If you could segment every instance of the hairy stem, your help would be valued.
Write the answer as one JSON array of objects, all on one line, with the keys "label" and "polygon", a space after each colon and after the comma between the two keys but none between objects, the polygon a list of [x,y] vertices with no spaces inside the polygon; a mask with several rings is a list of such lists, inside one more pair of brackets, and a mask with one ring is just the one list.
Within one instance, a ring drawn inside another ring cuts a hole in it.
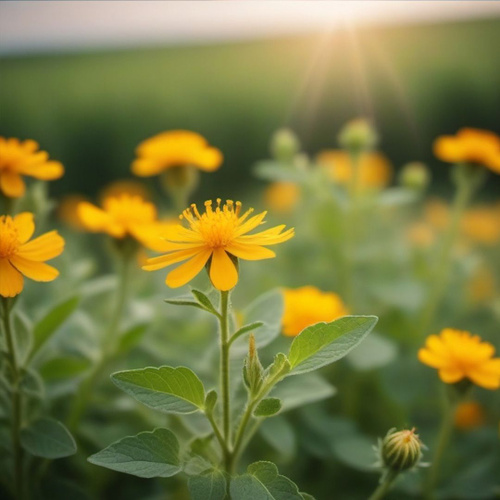
[{"label": "hairy stem", "polygon": [[369,500],[379,500],[383,499],[390,489],[393,484],[399,473],[399,471],[389,470],[385,475],[379,485],[373,493],[369,498]]}]

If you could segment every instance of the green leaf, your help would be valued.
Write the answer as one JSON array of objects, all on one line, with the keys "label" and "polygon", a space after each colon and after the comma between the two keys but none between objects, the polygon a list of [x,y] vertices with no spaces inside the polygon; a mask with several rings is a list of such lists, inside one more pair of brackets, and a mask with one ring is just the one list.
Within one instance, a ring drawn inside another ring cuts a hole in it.
[{"label": "green leaf", "polygon": [[218,394],[215,390],[211,390],[206,394],[205,403],[204,401],[205,410],[207,414],[212,413],[215,406],[218,398]]},{"label": "green leaf", "polygon": [[142,432],[135,436],[126,437],[112,444],[103,450],[87,458],[90,463],[143,478],[164,477],[170,477],[180,472],[181,468],[179,456],[179,443],[175,435],[170,430],[160,428],[150,432]]},{"label": "green leaf", "polygon": [[34,332],[34,345],[30,357],[32,358],[37,352],[49,339],[57,330],[62,324],[73,312],[76,308],[79,302],[79,297],[73,297],[59,304],[52,309],[35,325]]},{"label": "green leaf", "polygon": [[[243,312],[243,322],[248,325],[258,323],[263,323],[255,333],[256,347],[261,348],[272,342],[281,333],[281,324],[284,307],[283,295],[281,290],[272,290],[260,296],[249,305]],[[232,354],[239,356],[247,352],[248,348],[248,339],[241,334],[240,338],[232,344]]]},{"label": "green leaf", "polygon": [[21,443],[24,449],[35,456],[50,459],[55,459],[70,456],[76,453],[77,449],[75,441],[65,426],[60,422],[56,420],[48,418],[40,418],[32,423],[29,427],[21,430]]},{"label": "green leaf", "polygon": [[284,461],[288,461],[291,460],[296,452],[297,442],[294,430],[292,426],[287,419],[280,415],[279,415],[274,418],[265,420],[259,428],[259,432],[266,442],[276,450],[282,456]]},{"label": "green leaf", "polygon": [[45,380],[61,379],[66,378],[70,378],[78,375],[87,369],[90,365],[90,360],[84,358],[70,357],[66,357],[64,358],[54,358],[45,363],[40,369],[40,373]]},{"label": "green leaf", "polygon": [[265,324],[262,322],[259,321],[246,325],[242,327],[234,333],[230,340],[230,344],[236,340],[238,338],[243,335],[263,326]]},{"label": "green leaf", "polygon": [[274,358],[273,363],[266,369],[265,374],[265,380],[273,385],[280,381],[288,374],[291,368],[290,363],[287,357],[282,353],[277,353]]},{"label": "green leaf", "polygon": [[252,464],[247,468],[247,473],[232,479],[230,486],[230,493],[232,498],[240,500],[304,500],[296,485],[289,479],[279,474],[278,469],[274,463],[261,461]]},{"label": "green leaf", "polygon": [[320,323],[310,326],[302,331],[293,341],[288,357],[292,369],[289,375],[296,375],[312,371],[334,362],[342,358],[358,345],[370,332],[376,324],[378,318],[374,316],[346,316],[330,323]]},{"label": "green leaf", "polygon": [[188,481],[188,486],[191,500],[224,500],[226,497],[226,487],[227,489],[226,479],[223,473],[219,470],[215,469],[206,471],[200,475],[190,477]]},{"label": "green leaf", "polygon": [[23,366],[28,358],[33,346],[33,335],[32,331],[33,329],[31,321],[24,314],[17,310],[14,315],[13,320],[13,325],[15,334],[14,339],[17,358],[20,365]]},{"label": "green leaf", "polygon": [[191,292],[198,302],[200,304],[209,312],[217,316],[219,315],[218,311],[216,309],[213,305],[207,295],[206,295],[202,292],[196,289],[192,289]]},{"label": "green leaf", "polygon": [[114,383],[121,389],[148,407],[167,413],[177,413],[184,414],[191,413],[204,408],[205,391],[202,383],[195,373],[185,367],[174,368],[165,366],[158,368],[149,367],[143,369],[131,370],[114,373],[111,377]]},{"label": "green leaf", "polygon": [[266,398],[261,400],[255,409],[253,413],[254,417],[269,417],[277,414],[281,410],[282,406],[282,401],[277,398]]},{"label": "green leaf", "polygon": [[397,347],[394,342],[374,332],[372,332],[361,345],[349,354],[346,359],[354,368],[360,371],[365,371],[382,367],[392,362],[397,357]]},{"label": "green leaf", "polygon": [[123,353],[127,352],[137,345],[141,340],[147,330],[148,324],[142,324],[134,326],[121,335],[120,340],[119,338],[118,352]]}]

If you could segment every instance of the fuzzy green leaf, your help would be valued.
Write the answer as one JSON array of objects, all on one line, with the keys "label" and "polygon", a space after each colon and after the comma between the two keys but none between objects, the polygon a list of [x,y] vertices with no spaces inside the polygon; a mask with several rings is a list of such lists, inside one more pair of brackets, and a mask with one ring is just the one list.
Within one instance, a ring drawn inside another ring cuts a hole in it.
[{"label": "fuzzy green leaf", "polygon": [[167,413],[177,413],[184,414],[191,413],[204,408],[205,391],[202,383],[195,373],[185,367],[174,368],[165,366],[158,368],[149,367],[143,369],[131,370],[114,373],[111,377],[114,383],[122,390],[150,408]]},{"label": "fuzzy green leaf", "polygon": [[69,456],[75,454],[77,449],[74,439],[64,425],[59,421],[47,418],[40,418],[32,423],[29,427],[21,430],[21,443],[24,449],[34,456],[50,459],[55,459]]},{"label": "fuzzy green leaf", "polygon": [[320,323],[310,326],[302,331],[293,341],[288,357],[292,368],[289,375],[296,375],[317,369],[341,359],[353,349],[368,335],[375,325],[378,319],[374,316],[347,316],[329,323]]},{"label": "fuzzy green leaf", "polygon": [[191,500],[224,500],[226,497],[226,479],[224,475],[221,471],[215,469],[211,469],[199,475],[190,477],[188,481],[188,484]]},{"label": "fuzzy green leaf", "polygon": [[303,496],[299,491],[296,485],[289,479],[284,476],[280,475],[275,464],[262,461],[251,464],[247,469],[247,473],[237,477],[232,480],[230,486],[230,493],[232,498],[240,500],[303,500]]},{"label": "fuzzy green leaf", "polygon": [[170,477],[182,471],[179,456],[179,443],[175,435],[169,430],[160,428],[150,432],[142,432],[135,436],[126,437],[112,444],[106,448],[88,458],[90,463],[121,472],[144,478],[163,477]]},{"label": "fuzzy green leaf", "polygon": [[280,399],[276,398],[266,398],[259,402],[253,413],[254,417],[269,417],[275,415],[280,411],[282,407],[282,403]]}]

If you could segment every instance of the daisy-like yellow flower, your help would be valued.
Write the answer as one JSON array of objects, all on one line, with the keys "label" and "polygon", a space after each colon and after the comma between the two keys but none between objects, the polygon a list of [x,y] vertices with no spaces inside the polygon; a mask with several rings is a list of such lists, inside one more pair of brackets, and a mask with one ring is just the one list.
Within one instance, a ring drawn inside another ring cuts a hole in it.
[{"label": "daisy-like yellow flower", "polygon": [[273,182],[266,188],[264,195],[264,201],[266,206],[270,208],[274,213],[285,214],[291,213],[299,201],[301,194],[299,186],[297,184],[290,182]]},{"label": "daisy-like yellow flower", "polygon": [[54,280],[60,273],[55,268],[46,264],[45,261],[55,258],[62,253],[64,246],[64,239],[55,231],[46,233],[30,241],[35,229],[33,214],[28,212],[23,212],[13,217],[6,215],[0,216],[0,297],[14,297],[22,291],[24,282],[23,275],[33,280],[45,282]]},{"label": "daisy-like yellow flower", "polygon": [[434,153],[436,157],[443,161],[453,163],[466,163],[483,165],[499,175],[500,173],[500,137],[496,134],[492,132],[484,130],[471,128],[461,128],[455,136],[451,135],[439,136],[434,143]]},{"label": "daisy-like yellow flower", "polygon": [[209,145],[204,137],[194,132],[182,130],[175,130],[161,133],[140,143],[136,150],[137,159],[132,164],[132,172],[136,175],[143,177],[155,176],[173,167],[194,166],[201,170],[209,172],[217,170],[223,161],[223,156],[220,150]]},{"label": "daisy-like yellow flower", "polygon": [[124,193],[119,195],[105,198],[100,208],[88,202],[80,202],[77,208],[78,215],[84,227],[90,232],[105,233],[117,239],[122,239],[126,237],[131,237],[149,249],[160,251],[165,246],[160,236],[173,222],[157,220],[157,209],[152,203],[145,201],[140,197]]},{"label": "daisy-like yellow flower", "polygon": [[283,332],[285,336],[296,336],[305,328],[313,324],[320,322],[330,322],[348,314],[348,310],[340,297],[336,294],[332,292],[324,292],[312,286],[305,286],[297,289],[284,289],[284,301]]},{"label": "daisy-like yellow flower", "polygon": [[284,224],[255,234],[247,234],[263,223],[266,211],[249,218],[253,208],[241,214],[241,203],[228,200],[221,207],[221,199],[217,199],[215,209],[211,200],[205,202],[205,212],[201,214],[194,203],[179,216],[188,223],[189,229],[180,224],[168,229],[163,236],[165,255],[149,259],[143,270],[152,271],[181,262],[186,261],[167,275],[166,284],[173,288],[183,286],[195,277],[208,262],[210,280],[216,289],[223,291],[227,291],[233,288],[238,280],[238,270],[235,263],[235,258],[246,260],[261,260],[275,257],[275,253],[265,246],[286,242],[295,235],[293,228],[284,231]]},{"label": "daisy-like yellow flower", "polygon": [[[358,180],[360,188],[381,188],[386,186],[390,183],[392,176],[392,167],[388,159],[381,152],[368,152],[361,153],[358,166],[359,172]],[[325,168],[330,179],[337,184],[348,185],[351,180],[353,169],[351,157],[348,152],[340,150],[328,150],[319,153],[317,157],[317,161],[320,166]]]},{"label": "daisy-like yellow flower", "polygon": [[485,416],[485,412],[482,406],[478,403],[474,401],[466,401],[459,404],[456,409],[454,417],[454,422],[456,427],[462,430],[468,430],[476,428],[484,424],[486,419]]},{"label": "daisy-like yellow flower", "polygon": [[39,146],[37,142],[30,140],[20,141],[16,138],[8,138],[0,137],[0,190],[5,196],[13,198],[21,197],[24,193],[26,188],[22,176],[30,176],[42,180],[52,180],[60,178],[64,172],[64,168],[60,162],[49,160],[48,152],[39,150]]},{"label": "daisy-like yellow flower", "polygon": [[500,385],[500,358],[493,358],[495,351],[494,346],[487,342],[483,342],[479,336],[472,335],[468,332],[451,329],[443,329],[439,335],[432,335],[427,338],[425,347],[418,350],[418,358],[421,362],[439,370],[439,376],[444,383],[452,384],[467,379],[473,383],[486,389],[498,389]]},{"label": "daisy-like yellow flower", "polygon": [[100,193],[99,200],[103,201],[107,198],[120,196],[122,194],[127,194],[133,196],[138,196],[145,200],[149,200],[152,198],[152,194],[142,182],[132,179],[124,179],[122,180],[118,180],[113,182],[104,188]]}]

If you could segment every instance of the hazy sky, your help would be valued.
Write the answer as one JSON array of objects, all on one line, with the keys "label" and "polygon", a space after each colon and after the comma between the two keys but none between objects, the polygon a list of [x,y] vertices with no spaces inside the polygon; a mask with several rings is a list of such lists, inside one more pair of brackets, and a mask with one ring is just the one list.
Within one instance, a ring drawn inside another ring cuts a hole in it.
[{"label": "hazy sky", "polygon": [[466,1],[303,1],[299,2],[279,1],[107,1],[32,1],[2,1],[0,5],[0,53],[26,53],[57,50],[69,51],[89,48],[131,46],[149,44],[202,43],[245,39],[330,29],[349,23],[361,24],[372,23],[393,23],[448,20],[468,18],[500,17],[500,2]]}]

